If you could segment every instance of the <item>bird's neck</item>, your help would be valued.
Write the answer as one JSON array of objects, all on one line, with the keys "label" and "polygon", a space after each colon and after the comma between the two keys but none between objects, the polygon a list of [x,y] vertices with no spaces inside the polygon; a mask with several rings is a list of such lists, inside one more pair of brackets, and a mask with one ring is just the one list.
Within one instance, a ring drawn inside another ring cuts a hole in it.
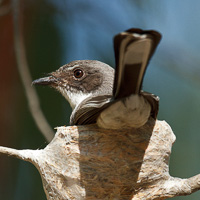
[{"label": "bird's neck", "polygon": [[64,89],[60,89],[60,91],[62,94],[70,104],[70,105],[73,111],[83,100],[84,100],[88,97],[92,95],[90,93],[86,93],[86,94],[81,91],[72,92],[72,91]]}]

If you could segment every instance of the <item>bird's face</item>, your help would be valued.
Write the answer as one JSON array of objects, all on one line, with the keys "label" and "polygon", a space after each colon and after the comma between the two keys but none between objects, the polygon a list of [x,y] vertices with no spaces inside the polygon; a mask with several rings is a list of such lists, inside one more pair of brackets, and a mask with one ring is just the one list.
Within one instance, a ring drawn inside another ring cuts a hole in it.
[{"label": "bird's face", "polygon": [[54,72],[50,73],[48,77],[41,78],[34,81],[33,80],[33,84],[48,85],[54,88],[60,92],[68,101],[73,109],[86,98],[92,95],[97,95],[112,94],[113,81],[114,77],[114,70],[108,65],[99,61],[91,60],[80,60],[78,61],[74,61],[61,67]]}]

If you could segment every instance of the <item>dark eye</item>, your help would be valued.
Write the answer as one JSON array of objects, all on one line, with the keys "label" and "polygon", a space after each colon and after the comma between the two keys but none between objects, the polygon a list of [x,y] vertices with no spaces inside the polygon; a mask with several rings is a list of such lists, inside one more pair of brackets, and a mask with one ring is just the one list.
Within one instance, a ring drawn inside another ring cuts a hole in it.
[{"label": "dark eye", "polygon": [[74,72],[75,79],[76,78],[81,78],[83,75],[83,71],[80,69],[76,69]]}]

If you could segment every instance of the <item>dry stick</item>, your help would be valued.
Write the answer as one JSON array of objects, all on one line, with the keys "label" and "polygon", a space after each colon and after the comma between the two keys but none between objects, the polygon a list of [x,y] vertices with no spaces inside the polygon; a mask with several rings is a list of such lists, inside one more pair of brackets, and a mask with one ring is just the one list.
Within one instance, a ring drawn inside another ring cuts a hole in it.
[{"label": "dry stick", "polygon": [[36,91],[34,87],[31,87],[32,80],[28,66],[23,38],[23,33],[22,26],[20,23],[20,1],[18,0],[13,0],[12,3],[13,18],[14,32],[14,46],[16,55],[17,63],[18,70],[24,87],[26,96],[28,100],[28,102],[29,108],[34,119],[36,124],[41,132],[48,142],[53,138],[54,134],[53,130],[52,129],[49,125],[46,119],[41,110],[39,100]]}]

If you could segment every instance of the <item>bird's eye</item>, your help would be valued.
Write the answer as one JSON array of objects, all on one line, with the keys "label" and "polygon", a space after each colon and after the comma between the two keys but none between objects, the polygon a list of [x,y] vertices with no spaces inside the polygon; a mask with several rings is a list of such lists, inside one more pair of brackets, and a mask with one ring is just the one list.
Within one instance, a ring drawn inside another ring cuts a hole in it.
[{"label": "bird's eye", "polygon": [[76,78],[81,78],[83,75],[83,71],[80,69],[76,69],[74,72],[75,79]]}]

